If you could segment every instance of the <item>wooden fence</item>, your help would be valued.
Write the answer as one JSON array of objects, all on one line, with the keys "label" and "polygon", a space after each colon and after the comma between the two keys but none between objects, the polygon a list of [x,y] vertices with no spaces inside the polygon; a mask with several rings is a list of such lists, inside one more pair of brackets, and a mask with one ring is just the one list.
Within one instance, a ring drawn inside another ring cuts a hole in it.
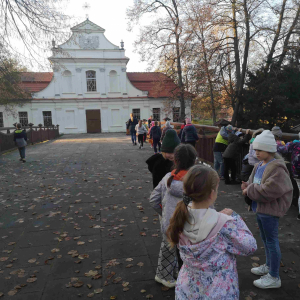
[{"label": "wooden fence", "polygon": [[[55,126],[51,126],[47,127],[43,126],[34,126],[30,125],[32,126],[25,127],[27,135],[28,140],[27,143],[29,144],[33,144],[57,138],[59,135],[59,125]],[[6,151],[16,148],[14,140],[14,133],[15,127],[0,127],[0,153]]]},{"label": "wooden fence", "polygon": [[[216,137],[220,129],[219,127],[213,126],[200,125],[194,124],[198,132],[199,139],[196,144],[196,152],[197,150],[199,160],[212,166],[214,161],[213,153],[213,149]],[[249,149],[249,144],[244,144],[242,149],[237,158],[237,175],[239,176],[241,172],[242,168],[242,160],[247,153],[248,155]],[[282,140],[287,142],[295,139],[299,139],[299,134],[283,133]],[[170,124],[173,125],[175,129],[179,132],[182,123],[174,123],[174,122]],[[255,130],[251,129],[249,134],[253,134]],[[244,134],[246,131],[246,129],[241,130]],[[163,125],[166,122],[162,122]]]}]

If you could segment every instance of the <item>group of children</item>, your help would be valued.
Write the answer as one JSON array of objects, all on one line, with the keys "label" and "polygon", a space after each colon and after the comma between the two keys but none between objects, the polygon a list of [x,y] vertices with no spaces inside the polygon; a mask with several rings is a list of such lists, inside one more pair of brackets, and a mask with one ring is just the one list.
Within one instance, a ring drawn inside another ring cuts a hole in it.
[{"label": "group of children", "polygon": [[[175,287],[176,299],[239,299],[239,289],[235,255],[251,255],[256,251],[257,247],[256,241],[251,232],[238,214],[227,208],[219,212],[214,209],[214,203],[217,199],[220,176],[214,169],[207,166],[196,164],[196,151],[190,144],[180,144],[180,140],[174,130],[168,130],[162,144],[162,154],[151,157],[147,160],[149,170],[152,172],[154,189],[150,197],[150,203],[154,210],[160,215],[162,238],[155,280],[160,283],[170,288]],[[283,160],[274,158],[277,151],[277,143],[272,133],[268,130],[264,130],[254,141],[252,147],[258,162],[254,167],[248,180],[241,185],[243,195],[249,197],[252,202],[252,209],[256,216],[265,250],[266,258],[266,263],[256,268],[251,268],[251,273],[261,277],[252,283],[257,287],[262,289],[277,288],[281,286],[279,271],[281,256],[278,238],[279,219],[288,211],[292,201],[293,188],[287,168]],[[168,145],[172,139],[177,141],[170,146]],[[168,148],[168,152],[163,151]]]}]

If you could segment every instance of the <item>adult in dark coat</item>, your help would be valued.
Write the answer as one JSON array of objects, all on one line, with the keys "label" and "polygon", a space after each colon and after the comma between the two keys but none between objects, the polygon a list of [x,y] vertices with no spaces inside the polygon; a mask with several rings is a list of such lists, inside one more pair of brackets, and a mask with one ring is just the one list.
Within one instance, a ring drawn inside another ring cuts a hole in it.
[{"label": "adult in dark coat", "polygon": [[[241,149],[242,145],[246,143],[251,139],[251,135],[249,134],[250,130],[251,129],[247,129],[246,134],[242,139],[239,137],[242,133],[238,130],[235,134],[233,133],[229,133],[228,138],[229,145],[227,147],[224,153],[223,152],[224,166],[224,172],[225,184],[235,183],[236,177],[236,159],[241,151]],[[230,182],[229,175],[229,170],[231,170],[231,180]]]},{"label": "adult in dark coat", "polygon": [[186,125],[183,130],[181,136],[181,141],[182,143],[191,144],[194,148],[195,146],[196,142],[199,138],[195,127],[191,122],[191,121],[188,117],[186,120]]},{"label": "adult in dark coat", "polygon": [[155,154],[149,158],[146,162],[149,170],[152,174],[153,182],[153,188],[155,188],[166,174],[170,172],[173,166],[174,154],[173,154],[176,147],[180,144],[180,140],[177,135],[176,131],[172,129],[167,131],[162,144],[161,151],[162,149],[162,154]]},{"label": "adult in dark coat", "polygon": [[133,145],[137,145],[136,140],[136,132],[135,128],[138,123],[138,120],[132,115],[134,114],[130,114],[130,119],[128,121],[127,125],[127,129],[131,130],[130,131],[132,141]]}]

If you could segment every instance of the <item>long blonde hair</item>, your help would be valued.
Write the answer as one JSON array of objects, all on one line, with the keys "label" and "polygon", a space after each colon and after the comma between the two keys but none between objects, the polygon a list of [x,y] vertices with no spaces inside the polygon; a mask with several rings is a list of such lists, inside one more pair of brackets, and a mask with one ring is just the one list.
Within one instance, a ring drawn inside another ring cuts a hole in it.
[{"label": "long blonde hair", "polygon": [[[185,176],[183,180],[183,187],[186,195],[192,199],[195,203],[206,201],[213,190],[216,190],[219,183],[219,177],[217,172],[213,169],[209,167],[201,165],[194,165],[188,172]],[[189,212],[186,204],[181,200],[177,205],[174,214],[170,220],[170,224],[167,230],[168,239],[172,247],[173,247],[179,243],[180,235],[183,231],[184,225],[188,220]]]}]

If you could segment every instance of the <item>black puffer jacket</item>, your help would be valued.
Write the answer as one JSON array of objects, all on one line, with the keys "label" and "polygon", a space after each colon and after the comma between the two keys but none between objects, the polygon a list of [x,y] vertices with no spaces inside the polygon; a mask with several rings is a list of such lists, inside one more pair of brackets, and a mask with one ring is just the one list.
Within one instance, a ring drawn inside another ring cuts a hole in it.
[{"label": "black puffer jacket", "polygon": [[154,141],[154,139],[159,140],[161,139],[162,131],[161,133],[161,128],[158,126],[153,126],[150,131],[150,139],[151,137]]},{"label": "black puffer jacket", "polygon": [[133,133],[136,131],[135,128],[138,123],[138,120],[134,117],[132,121],[131,118],[129,120],[127,124],[127,129],[130,129],[130,132]]},{"label": "black puffer jacket", "polygon": [[236,135],[232,133],[231,132],[228,136],[228,140],[229,144],[223,154],[224,159],[225,158],[236,158],[237,156],[241,151],[241,146],[247,142],[251,139],[251,135],[249,134],[247,134],[241,139]]},{"label": "black puffer jacket", "polygon": [[198,140],[199,138],[196,129],[192,124],[189,124],[184,127],[184,128],[181,135],[181,142],[185,143],[186,142],[193,142]]},{"label": "black puffer jacket", "polygon": [[155,188],[166,174],[170,172],[172,168],[173,164],[173,162],[169,160],[164,159],[164,157],[160,154],[155,154],[149,158],[146,162],[148,164],[148,168],[149,170],[152,174],[153,184],[153,188]]}]

